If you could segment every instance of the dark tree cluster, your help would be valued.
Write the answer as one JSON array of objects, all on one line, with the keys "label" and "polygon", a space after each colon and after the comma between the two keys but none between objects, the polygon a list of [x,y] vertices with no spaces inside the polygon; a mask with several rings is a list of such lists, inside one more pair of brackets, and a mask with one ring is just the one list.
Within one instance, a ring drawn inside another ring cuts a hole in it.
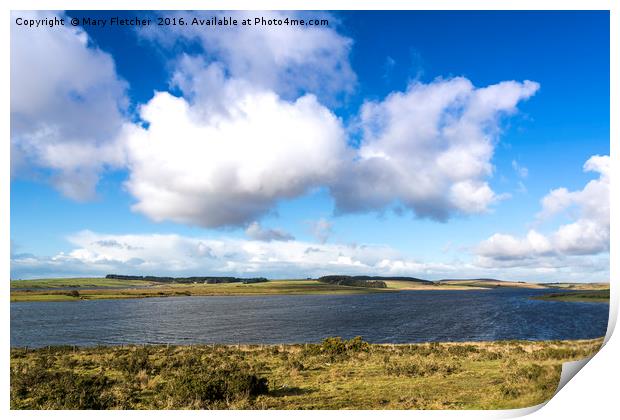
[{"label": "dark tree cluster", "polygon": [[392,277],[378,276],[371,276],[359,275],[355,276],[343,275],[326,275],[328,276],[323,276],[318,279],[319,281],[332,284],[344,284],[337,282],[346,281],[344,282],[353,281],[384,281],[389,280],[406,281],[422,283],[433,283],[432,281],[411,277],[396,276]]},{"label": "dark tree cluster", "polygon": [[381,280],[375,280],[359,279],[355,277],[349,276],[337,276],[324,276],[319,278],[318,281],[324,283],[336,285],[352,286],[356,287],[379,288],[388,288],[385,282]]}]

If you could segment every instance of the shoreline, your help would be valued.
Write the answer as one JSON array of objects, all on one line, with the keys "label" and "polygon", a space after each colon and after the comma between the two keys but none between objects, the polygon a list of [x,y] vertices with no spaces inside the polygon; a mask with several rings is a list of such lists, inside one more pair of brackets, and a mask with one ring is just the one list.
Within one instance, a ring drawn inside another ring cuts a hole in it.
[{"label": "shoreline", "polygon": [[605,290],[580,290],[567,293],[552,293],[540,296],[531,297],[531,299],[538,300],[549,301],[572,302],[601,303],[610,304],[610,289]]}]

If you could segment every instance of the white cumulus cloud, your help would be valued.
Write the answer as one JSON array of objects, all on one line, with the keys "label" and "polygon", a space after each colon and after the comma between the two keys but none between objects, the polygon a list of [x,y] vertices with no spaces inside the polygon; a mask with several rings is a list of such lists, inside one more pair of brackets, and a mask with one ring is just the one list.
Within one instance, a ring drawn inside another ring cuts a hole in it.
[{"label": "white cumulus cloud", "polygon": [[[118,138],[124,122],[123,110],[127,103],[125,93],[126,83],[117,76],[113,59],[110,55],[91,45],[87,34],[78,28],[66,27],[36,29],[12,24],[11,29],[11,150],[12,173],[19,174],[38,169],[51,172],[53,185],[65,195],[74,199],[83,200],[93,197],[101,170],[108,166],[118,167],[123,164],[123,148]],[[19,12],[19,16],[31,19],[53,18],[60,15],[55,12]]]},{"label": "white cumulus cloud", "polygon": [[149,123],[147,128],[137,127],[127,139],[127,151],[130,175],[126,184],[128,191],[138,200],[133,209],[155,220],[169,220],[208,227],[244,224],[257,219],[272,209],[279,200],[299,196],[314,187],[328,183],[339,165],[346,150],[346,137],[340,119],[318,102],[314,95],[305,95],[291,102],[283,100],[275,92],[247,86],[243,81],[222,80],[225,89],[233,90],[222,112],[202,112],[212,105],[208,97],[196,95],[192,103],[162,91],[140,109],[141,118]]},{"label": "white cumulus cloud", "polygon": [[493,172],[492,157],[496,141],[500,131],[500,116],[515,112],[518,103],[532,96],[538,90],[539,84],[529,81],[522,82],[508,81],[476,89],[468,79],[459,77],[445,80],[440,79],[427,84],[419,82],[412,83],[405,92],[393,92],[382,101],[365,103],[361,111],[359,124],[363,131],[360,149],[356,160],[346,170],[346,176],[341,176],[332,188],[338,212],[381,210],[391,205],[400,204],[413,211],[417,216],[443,220],[456,213],[478,213],[486,211],[490,205],[502,197],[493,191],[487,181]]},{"label": "white cumulus cloud", "polygon": [[565,188],[551,190],[541,201],[542,210],[538,215],[539,221],[545,221],[559,214],[572,218],[572,222],[561,225],[554,231],[545,235],[531,229],[525,238],[518,238],[511,235],[496,234],[481,243],[476,250],[484,265],[492,265],[498,262],[503,265],[510,264],[529,264],[528,260],[539,261],[546,256],[557,261],[557,257],[562,257],[565,263],[567,257],[582,255],[593,255],[609,252],[610,228],[610,176],[610,167],[609,156],[596,156],[591,157],[584,165],[584,170],[598,173],[598,178],[590,181],[581,190],[571,191]]},{"label": "white cumulus cloud", "polygon": [[[356,84],[356,76],[350,65],[349,56],[353,43],[351,39],[338,33],[334,28],[338,26],[337,18],[324,12],[282,11],[236,11],[210,12],[176,12],[174,16],[185,19],[190,23],[193,19],[230,18],[239,20],[252,19],[252,26],[231,26],[214,28],[202,26],[173,26],[141,31],[140,35],[153,40],[167,48],[182,43],[198,41],[206,56],[213,57],[226,68],[231,77],[244,79],[253,85],[272,90],[287,99],[292,99],[305,92],[311,92],[328,101],[351,92]],[[330,26],[293,26],[289,25],[271,26],[254,25],[255,17],[262,17],[266,19],[281,19],[323,18],[329,20]]]}]

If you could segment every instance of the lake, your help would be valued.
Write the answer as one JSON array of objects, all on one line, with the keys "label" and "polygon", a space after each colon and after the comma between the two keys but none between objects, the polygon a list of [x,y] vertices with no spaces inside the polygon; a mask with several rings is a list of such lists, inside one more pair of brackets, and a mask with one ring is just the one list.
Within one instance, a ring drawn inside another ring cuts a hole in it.
[{"label": "lake", "polygon": [[359,295],[297,295],[206,297],[183,297],[57,302],[11,302],[11,347],[38,347],[50,345],[102,345],[167,343],[175,344],[222,343],[293,343],[318,342],[328,336],[354,337],[358,335],[373,343],[408,343],[434,341],[470,341],[520,339],[530,340],[583,339],[605,336],[610,305],[603,303],[564,302],[532,300],[532,296],[547,294],[551,290],[534,290],[510,288],[499,288],[486,290],[448,291],[408,291]]}]

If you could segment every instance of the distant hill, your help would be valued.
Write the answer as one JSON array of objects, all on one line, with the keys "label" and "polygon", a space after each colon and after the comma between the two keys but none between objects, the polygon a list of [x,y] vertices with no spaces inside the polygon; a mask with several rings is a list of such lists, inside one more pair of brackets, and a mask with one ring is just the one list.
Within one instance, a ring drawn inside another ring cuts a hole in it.
[{"label": "distant hill", "polygon": [[444,282],[495,282],[505,282],[507,281],[497,279],[487,278],[476,278],[472,279],[443,279],[435,281],[439,283]]},{"label": "distant hill", "polygon": [[328,275],[317,278],[319,281],[323,281],[328,282],[342,280],[372,281],[390,281],[388,280],[407,281],[421,283],[434,283],[431,281],[412,277],[394,276],[369,276],[359,275],[355,276],[345,275]]},{"label": "distant hill", "polygon": [[547,286],[536,283],[530,283],[523,281],[509,281],[484,278],[479,279],[443,279],[436,282],[437,284],[456,285],[464,285],[478,287],[494,288],[499,287],[517,287],[533,289],[543,289]]},{"label": "distant hill", "polygon": [[216,276],[204,276],[182,277],[169,277],[147,276],[121,275],[115,274],[108,274],[105,279],[128,280],[141,280],[165,283],[203,283],[207,284],[230,283],[253,283],[266,282],[269,280],[263,277],[257,278],[244,278]]}]

